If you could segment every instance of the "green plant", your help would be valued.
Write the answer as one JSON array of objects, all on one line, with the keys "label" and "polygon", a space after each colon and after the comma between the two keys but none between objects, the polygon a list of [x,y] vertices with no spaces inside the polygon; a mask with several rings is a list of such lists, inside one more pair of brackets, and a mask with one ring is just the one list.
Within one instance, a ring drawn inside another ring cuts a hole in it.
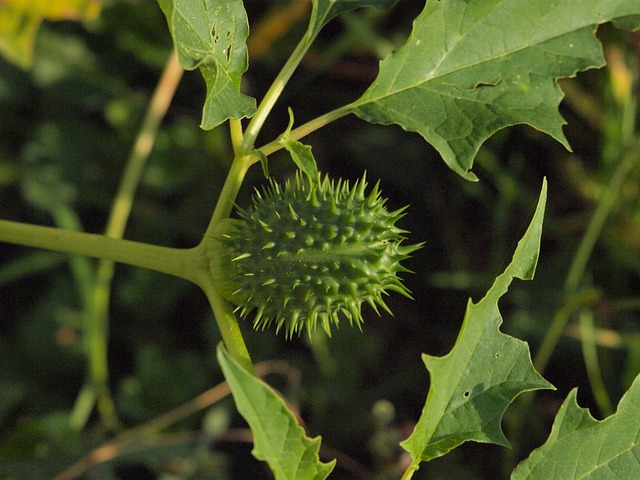
[{"label": "green plant", "polygon": [[338,326],[340,316],[346,317],[352,325],[362,326],[361,306],[365,302],[378,312],[378,306],[391,313],[382,297],[389,289],[410,297],[409,292],[397,276],[398,272],[409,271],[399,263],[422,245],[401,246],[404,231],[395,226],[404,209],[388,213],[377,187],[365,196],[366,182],[364,177],[351,188],[347,182],[336,182],[317,174],[306,179],[297,174],[294,184],[288,183],[282,187],[272,181],[269,189],[256,195],[251,209],[238,212],[242,220],[220,221],[209,245],[212,277],[218,288],[229,301],[239,306],[243,318],[255,309],[254,327],[263,329],[275,322],[277,331],[284,327],[288,337],[305,330],[311,336],[319,320],[328,335],[332,324]]},{"label": "green plant", "polygon": [[[71,418],[83,427],[95,403],[105,425],[117,431],[119,424],[108,386],[107,357],[107,304],[114,261],[147,268],[188,280],[205,291],[224,343],[217,348],[217,358],[239,410],[253,430],[254,456],[267,462],[276,478],[326,478],[336,464],[319,461],[319,439],[308,439],[291,411],[270,386],[258,379],[235,313],[254,318],[254,325],[261,329],[274,325],[288,337],[306,331],[312,339],[317,321],[327,331],[343,317],[359,327],[362,323],[361,304],[389,310],[381,296],[388,291],[409,295],[397,274],[406,270],[400,265],[418,246],[400,246],[405,232],[395,225],[404,211],[387,211],[376,187],[367,193],[364,178],[351,188],[346,182],[320,178],[310,147],[298,140],[347,115],[354,114],[370,123],[395,124],[416,132],[436,148],[450,168],[468,181],[477,179],[470,169],[481,144],[500,129],[519,123],[528,124],[567,145],[557,107],[563,95],[555,80],[604,63],[600,45],[594,34],[594,27],[610,21],[628,29],[638,27],[639,2],[557,1],[552,7],[543,1],[429,1],[416,19],[408,42],[386,57],[374,82],[356,100],[293,128],[293,119],[283,134],[261,146],[255,144],[275,105],[305,54],[329,21],[359,7],[391,8],[392,1],[314,1],[307,31],[258,104],[240,88],[247,67],[248,22],[242,1],[202,2],[160,0],[181,66],[188,70],[200,69],[207,85],[201,128],[212,129],[227,121],[234,157],[201,243],[187,250],[121,240],[146,153],[135,150],[115,205],[127,204],[123,212],[114,211],[105,236],[0,220],[0,241],[103,259],[93,275],[81,260],[73,261],[78,274],[91,276],[90,292],[86,292],[88,379]],[[423,463],[441,456],[468,440],[509,445],[499,425],[506,407],[522,392],[553,387],[534,370],[526,343],[499,332],[502,319],[497,305],[514,278],[531,279],[536,268],[547,192],[545,181],[532,222],[516,248],[513,259],[479,303],[470,302],[455,345],[445,357],[422,356],[431,380],[422,415],[402,446],[412,457],[401,478],[410,479]],[[515,469],[511,478],[634,478],[640,471],[634,455],[638,449],[637,420],[632,414],[640,387],[636,378],[621,402],[617,413],[599,424],[575,404],[575,393],[569,394],[554,424],[549,441]],[[270,155],[286,149],[299,171],[294,182],[282,187],[273,181],[248,210],[238,208],[239,220],[230,218],[248,170],[259,163],[268,177]],[[611,210],[615,192],[634,166],[638,140],[630,139],[624,146],[624,160],[599,218]],[[569,276],[567,290],[575,290],[593,243],[591,235]],[[52,213],[60,225],[74,225],[63,205],[53,205]],[[143,132],[156,132],[161,116],[152,114]],[[546,355],[557,343],[552,334],[538,355]],[[560,314],[553,332],[562,331],[567,317]],[[171,61],[166,71],[180,70]]]}]

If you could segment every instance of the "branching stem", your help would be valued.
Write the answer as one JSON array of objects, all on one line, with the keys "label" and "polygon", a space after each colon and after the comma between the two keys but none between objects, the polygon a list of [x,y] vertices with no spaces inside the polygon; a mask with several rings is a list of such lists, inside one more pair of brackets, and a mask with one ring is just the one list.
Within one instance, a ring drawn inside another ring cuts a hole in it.
[{"label": "branching stem", "polygon": [[[352,103],[338,108],[324,114],[294,129],[289,133],[288,138],[292,140],[298,140],[323,127],[330,123],[339,119],[353,112],[357,105]],[[260,151],[265,155],[269,155],[284,148],[282,142],[275,140],[259,148]]]},{"label": "branching stem", "polygon": [[268,90],[246,129],[243,140],[242,151],[246,153],[251,151],[254,147],[255,141],[267,118],[288,82],[310,46],[313,39],[305,35],[296,47]]}]

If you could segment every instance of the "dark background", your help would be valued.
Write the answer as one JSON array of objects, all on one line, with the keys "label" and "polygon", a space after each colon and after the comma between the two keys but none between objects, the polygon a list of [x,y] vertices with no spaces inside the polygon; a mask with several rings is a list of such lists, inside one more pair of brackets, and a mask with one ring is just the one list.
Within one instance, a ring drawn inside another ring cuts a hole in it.
[{"label": "dark background", "polygon": [[[273,331],[253,332],[248,321],[242,325],[254,361],[281,359],[301,375],[300,385],[290,385],[277,375],[268,378],[298,406],[310,435],[322,435],[327,459],[340,455],[333,478],[400,478],[403,458],[397,442],[408,435],[424,404],[429,382],[419,354],[445,355],[454,344],[468,298],[479,300],[508,262],[534,211],[543,176],[549,179],[549,196],[539,266],[533,282],[515,282],[501,303],[505,331],[528,341],[534,354],[554,315],[568,303],[562,287],[581,238],[623,153],[621,126],[623,107],[612,96],[612,70],[603,68],[563,82],[569,96],[561,106],[573,154],[547,136],[522,125],[499,131],[481,149],[473,169],[480,181],[472,184],[455,175],[419,136],[396,127],[374,126],[350,115],[307,137],[321,169],[335,177],[379,179],[390,209],[411,205],[400,226],[410,231],[409,242],[427,242],[405,265],[416,273],[404,275],[416,301],[392,294],[387,301],[395,316],[378,316],[365,306],[363,332],[350,329],[347,323],[314,349],[304,337],[287,341]],[[50,205],[61,201],[75,212],[87,232],[102,232],[124,164],[172,44],[158,4],[150,0],[106,0],[99,20],[86,25],[70,22],[44,23],[37,38],[34,66],[29,72],[0,60],[0,218],[54,226]],[[93,416],[84,432],[69,432],[66,421],[85,378],[78,282],[62,255],[2,244],[0,248],[0,478],[49,479],[112,437]],[[197,287],[174,277],[118,265],[113,286],[109,350],[110,384],[125,429],[158,417],[223,380],[213,352],[220,339],[207,302]],[[207,224],[232,156],[226,126],[206,133],[198,128],[205,89],[199,72],[184,75],[157,139],[127,229],[126,238],[177,247],[196,246]],[[332,22],[323,32],[291,82],[258,141],[259,146],[277,137],[288,124],[287,106],[294,109],[297,125],[359,97],[376,75],[379,51],[401,45],[423,3],[403,0],[391,12],[359,11]],[[591,257],[581,288],[592,293],[581,307],[594,315],[600,345],[600,370],[614,406],[640,368],[640,193],[637,168],[629,177]],[[244,424],[227,398],[87,473],[83,478],[116,479],[271,478],[265,467],[251,457]],[[467,443],[447,456],[423,466],[414,479],[504,479],[516,460],[544,441],[558,406],[572,387],[579,387],[578,401],[601,418],[587,375],[576,322],[572,320],[543,375],[559,389],[539,394],[525,412],[516,405],[507,412],[506,426],[525,418],[518,431],[505,430],[515,449]],[[250,68],[244,79],[244,91],[260,99],[304,31],[304,15],[273,41],[251,40]],[[604,26],[599,33],[608,56],[618,54],[636,79],[639,37]],[[252,30],[258,36],[268,17],[290,2],[248,2],[247,7]],[[259,166],[250,172],[237,203],[246,206],[253,187],[265,181]],[[294,169],[281,153],[271,157],[271,174],[284,180]]]}]

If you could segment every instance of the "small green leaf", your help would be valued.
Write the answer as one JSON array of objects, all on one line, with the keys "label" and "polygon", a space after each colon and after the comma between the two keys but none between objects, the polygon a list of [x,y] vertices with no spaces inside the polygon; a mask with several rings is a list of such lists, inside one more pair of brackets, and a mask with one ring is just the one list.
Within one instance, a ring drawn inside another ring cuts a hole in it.
[{"label": "small green leaf", "polygon": [[188,70],[199,68],[206,82],[207,91],[201,126],[204,130],[212,129],[229,118],[244,118],[254,114],[256,107],[255,99],[240,93],[241,77],[248,67],[248,56],[246,42],[249,31],[247,15],[241,0],[230,0],[222,2],[214,0],[157,0],[165,15],[181,65]]},{"label": "small green leaf", "polygon": [[224,346],[220,345],[217,350],[217,357],[226,379],[230,386],[238,410],[250,426],[254,439],[253,455],[258,459],[267,462],[277,480],[322,480],[328,477],[335,465],[335,460],[323,464],[319,459],[320,437],[309,439],[292,414],[281,397],[268,385],[244,369],[229,355]]},{"label": "small green leaf", "polygon": [[406,44],[392,53],[381,63],[378,77],[357,102],[356,114],[367,121],[382,124],[397,124],[409,131],[417,132],[438,150],[449,167],[468,180],[477,178],[470,170],[476,153],[484,141],[500,129],[517,124],[527,124],[550,135],[569,148],[562,130],[564,122],[557,109],[563,95],[555,79],[574,76],[579,71],[604,65],[601,45],[593,33],[597,25],[610,21],[629,27],[638,27],[640,0],[448,0],[444,1],[428,1],[424,10],[415,20],[412,33]]},{"label": "small green leaf", "polygon": [[294,162],[300,170],[306,174],[312,185],[318,180],[318,170],[316,161],[311,151],[313,147],[303,144],[299,141],[290,139],[289,135],[293,127],[294,118],[292,110],[289,107],[290,122],[285,132],[279,137],[279,142],[290,154]]},{"label": "small green leaf", "polygon": [[310,36],[313,37],[332,19],[340,13],[362,7],[373,7],[384,10],[392,7],[398,0],[314,0],[308,31]]},{"label": "small green leaf", "polygon": [[545,444],[537,449],[514,470],[511,477],[512,480],[583,479],[619,479],[634,480],[640,478],[640,400],[640,376],[638,376],[620,401],[617,412],[602,421],[596,421],[587,410],[579,407],[576,401],[576,389],[570,392],[555,418],[551,433]]},{"label": "small green leaf", "polygon": [[527,343],[499,332],[502,319],[497,304],[499,299],[506,292],[514,277],[525,280],[532,279],[537,262],[544,210],[546,201],[546,184],[545,180],[537,208],[529,228],[519,243],[509,266],[496,280],[484,298],[476,304],[470,301],[459,336],[452,350],[444,357],[423,356],[423,360],[431,378],[430,390],[421,416],[412,434],[402,445],[412,456],[412,469],[417,469],[421,461],[427,461],[445,454],[457,446],[467,441],[471,441],[509,445],[500,427],[501,418],[509,403],[524,391],[554,388],[536,372],[532,365]]},{"label": "small green leaf", "polygon": [[263,153],[262,151],[258,150],[254,150],[254,153],[256,153],[260,161],[263,171],[265,178],[269,178],[268,161],[268,156]]}]

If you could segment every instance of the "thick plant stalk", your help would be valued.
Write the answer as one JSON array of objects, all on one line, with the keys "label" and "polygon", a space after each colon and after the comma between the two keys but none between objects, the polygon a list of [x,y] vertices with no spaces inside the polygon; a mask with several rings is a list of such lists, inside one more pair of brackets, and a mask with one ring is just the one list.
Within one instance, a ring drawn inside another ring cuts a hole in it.
[{"label": "thick plant stalk", "polygon": [[[182,76],[183,71],[175,52],[172,52],[152,98],[138,136],[131,152],[119,186],[105,231],[105,236],[112,238],[122,238],[130,215],[136,191],[143,173],[146,162],[150,154],[159,128],[173,97]],[[86,341],[86,352],[89,364],[88,374],[90,385],[89,391],[93,390],[97,403],[97,407],[103,421],[109,428],[114,428],[118,423],[108,384],[107,348],[109,333],[109,304],[111,296],[111,286],[114,270],[114,262],[109,260],[101,260],[97,266],[95,282],[89,311],[87,312],[85,329]],[[90,412],[91,402],[79,401],[72,413],[73,427],[82,429]],[[86,392],[81,396],[86,399]]]},{"label": "thick plant stalk", "polygon": [[92,257],[149,269],[186,279],[201,286],[203,282],[203,275],[210,275],[206,256],[200,257],[196,249],[179,249],[159,246],[121,239],[110,238],[103,235],[61,229],[4,220],[0,220],[0,242],[4,242],[54,251]]},{"label": "thick plant stalk", "polygon": [[[220,332],[227,349],[236,360],[246,369],[250,372],[254,371],[253,365],[242,335],[233,307],[215,288],[207,262],[207,282],[200,284],[210,303]],[[202,258],[207,258],[209,238],[212,234],[217,224],[222,220],[229,217],[248,168],[258,160],[254,155],[243,155],[235,157],[224,184],[215,209],[202,241],[194,250]],[[238,121],[231,121],[232,140],[238,139],[239,125]],[[234,140],[234,150],[236,145]]]}]

